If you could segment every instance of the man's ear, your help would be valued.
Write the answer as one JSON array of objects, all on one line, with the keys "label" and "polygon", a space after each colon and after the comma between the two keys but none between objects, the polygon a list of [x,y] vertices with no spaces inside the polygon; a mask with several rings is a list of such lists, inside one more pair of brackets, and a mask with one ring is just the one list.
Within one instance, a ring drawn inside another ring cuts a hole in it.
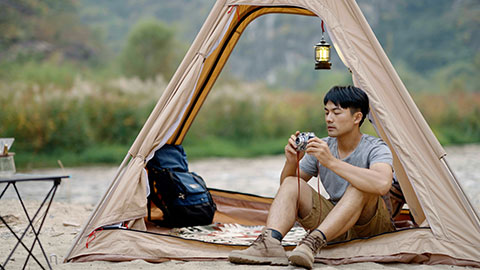
[{"label": "man's ear", "polygon": [[353,114],[354,122],[355,124],[359,124],[362,119],[363,115],[364,114],[360,111],[358,111]]}]

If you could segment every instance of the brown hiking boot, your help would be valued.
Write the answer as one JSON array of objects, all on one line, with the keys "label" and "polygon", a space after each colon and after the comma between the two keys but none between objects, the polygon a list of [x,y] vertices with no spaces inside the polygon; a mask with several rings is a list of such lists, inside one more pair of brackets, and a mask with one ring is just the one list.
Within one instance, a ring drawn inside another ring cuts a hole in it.
[{"label": "brown hiking boot", "polygon": [[234,263],[243,264],[260,264],[283,265],[288,265],[288,260],[284,249],[281,242],[271,236],[271,230],[264,230],[257,238],[250,246],[250,247],[244,250],[235,250],[230,253],[228,258],[230,262]]},{"label": "brown hiking boot", "polygon": [[306,236],[303,240],[301,240],[297,246],[290,254],[288,258],[293,265],[300,266],[310,269],[313,267],[314,257],[322,247],[326,246],[327,243],[320,233],[314,231]]}]

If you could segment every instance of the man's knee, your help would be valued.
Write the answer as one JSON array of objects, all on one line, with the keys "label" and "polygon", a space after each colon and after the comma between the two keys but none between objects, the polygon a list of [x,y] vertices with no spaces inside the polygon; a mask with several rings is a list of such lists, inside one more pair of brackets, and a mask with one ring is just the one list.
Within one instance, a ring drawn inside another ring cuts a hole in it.
[{"label": "man's knee", "polygon": [[297,191],[299,186],[300,186],[301,189],[303,185],[307,183],[302,179],[300,179],[300,183],[296,176],[288,176],[290,177],[286,177],[280,186],[280,189],[283,189],[291,191]]},{"label": "man's knee", "polygon": [[280,197],[290,199],[295,201],[300,200],[298,205],[302,208],[307,207],[311,207],[311,198],[312,194],[311,187],[302,179],[298,180],[297,176],[291,176],[285,178],[280,187],[276,197]]},{"label": "man's knee", "polygon": [[290,183],[294,183],[293,182],[297,183],[298,179],[298,177],[294,176],[287,176],[284,180],[282,184]]},{"label": "man's knee", "polygon": [[382,198],[377,195],[368,193],[361,191],[350,185],[349,185],[344,195],[351,199],[355,201],[361,208],[361,213],[359,219],[357,223],[362,224],[369,220],[375,215],[379,199]]},{"label": "man's knee", "polygon": [[303,193],[309,192],[310,187],[306,181],[301,178],[300,179],[295,176],[288,176],[290,177],[286,177],[280,186],[279,190],[285,192],[298,193],[299,188],[302,194]]},{"label": "man's knee", "polygon": [[346,195],[346,198],[353,199],[359,201],[363,205],[369,204],[370,203],[374,201],[376,202],[376,198],[378,198],[378,195],[368,193],[360,190],[351,185],[349,185],[346,190],[343,196],[344,198]]},{"label": "man's knee", "polygon": [[295,199],[298,192],[298,181],[296,177],[286,177],[280,186],[278,191],[277,196],[284,196],[295,197]]}]

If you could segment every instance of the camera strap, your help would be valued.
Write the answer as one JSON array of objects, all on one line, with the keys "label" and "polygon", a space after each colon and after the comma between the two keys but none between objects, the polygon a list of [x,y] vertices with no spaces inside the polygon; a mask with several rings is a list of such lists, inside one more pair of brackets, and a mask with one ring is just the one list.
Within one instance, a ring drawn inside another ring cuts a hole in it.
[{"label": "camera strap", "polygon": [[296,211],[297,215],[299,214],[299,210],[300,194],[300,170],[299,166],[300,158],[300,153],[301,152],[297,151],[297,183],[298,183],[297,188],[297,202]]}]

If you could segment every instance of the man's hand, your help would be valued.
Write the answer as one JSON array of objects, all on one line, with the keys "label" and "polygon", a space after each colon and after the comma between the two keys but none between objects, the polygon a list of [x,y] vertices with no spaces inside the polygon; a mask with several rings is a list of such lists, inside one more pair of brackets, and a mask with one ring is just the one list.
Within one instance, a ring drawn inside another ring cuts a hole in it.
[{"label": "man's hand", "polygon": [[307,148],[306,147],[306,152],[307,154],[315,156],[322,166],[329,168],[329,165],[336,159],[332,154],[330,151],[328,144],[324,141],[317,137],[314,137],[308,141]]},{"label": "man's hand", "polygon": [[[299,160],[302,159],[305,154],[305,151],[297,152],[296,147],[295,141],[300,132],[296,130],[296,133],[292,135],[289,139],[287,144],[285,147],[285,151],[286,161],[283,168],[282,172],[280,176],[280,184],[282,184],[286,177],[297,176],[297,153]],[[312,176],[306,173],[299,169],[300,173],[298,176],[306,182],[311,179]]]},{"label": "man's hand", "polygon": [[[295,165],[297,161],[297,154],[295,141],[297,136],[300,134],[300,131],[296,131],[296,133],[291,135],[286,146],[285,147],[285,154],[287,163],[291,163],[292,161]],[[305,152],[301,151],[303,152],[299,152],[299,159],[302,159],[303,155],[304,157]]]}]

